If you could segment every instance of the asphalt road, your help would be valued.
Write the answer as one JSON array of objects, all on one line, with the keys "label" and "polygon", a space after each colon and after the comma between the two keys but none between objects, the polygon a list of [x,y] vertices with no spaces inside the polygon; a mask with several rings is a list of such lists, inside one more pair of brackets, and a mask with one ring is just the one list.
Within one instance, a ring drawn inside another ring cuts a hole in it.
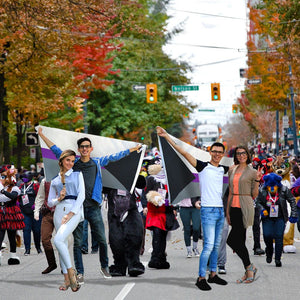
[{"label": "asphalt road", "polygon": [[[59,268],[47,275],[42,275],[41,271],[47,267],[45,254],[37,254],[33,245],[30,256],[24,256],[24,247],[17,248],[17,252],[21,260],[21,265],[7,266],[8,250],[4,250],[2,262],[0,269],[0,300],[21,299],[37,299],[41,300],[54,299],[81,299],[132,300],[141,299],[145,300],[186,299],[191,300],[200,298],[206,299],[297,299],[300,294],[299,287],[300,245],[299,232],[295,229],[295,245],[297,249],[297,254],[283,254],[281,268],[276,268],[274,262],[267,264],[264,256],[254,256],[252,251],[253,243],[251,230],[248,231],[247,243],[252,261],[258,269],[257,278],[253,284],[237,284],[236,280],[243,275],[242,263],[236,255],[227,247],[228,262],[226,266],[227,274],[221,276],[229,282],[227,286],[212,285],[212,291],[200,291],[195,285],[198,272],[199,257],[187,258],[183,238],[182,226],[178,230],[172,233],[171,238],[167,245],[167,257],[172,267],[168,270],[155,270],[146,268],[145,274],[136,278],[132,278],[128,276],[109,279],[104,279],[99,272],[100,267],[98,254],[88,254],[83,256],[85,269],[85,283],[77,293],[73,293],[70,289],[64,292],[58,290],[58,286],[62,283],[63,279]],[[147,230],[146,241],[146,250],[140,260],[146,265],[150,258],[151,234]],[[110,263],[112,263],[111,252],[109,248]],[[201,240],[199,246],[201,251]]]}]

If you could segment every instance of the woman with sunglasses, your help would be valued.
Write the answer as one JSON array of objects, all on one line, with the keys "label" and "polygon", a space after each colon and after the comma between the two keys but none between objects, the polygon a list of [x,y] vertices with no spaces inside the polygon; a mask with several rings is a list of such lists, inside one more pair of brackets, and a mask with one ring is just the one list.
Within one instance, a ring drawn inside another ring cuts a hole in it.
[{"label": "woman with sunglasses", "polygon": [[68,238],[78,225],[83,219],[83,202],[85,198],[85,187],[82,173],[77,171],[73,171],[72,166],[73,168],[76,155],[74,151],[70,150],[66,150],[61,153],[59,160],[60,173],[51,182],[48,199],[48,206],[51,207],[55,206],[54,221],[56,232],[54,243],[59,253],[60,263],[64,278],[64,284],[59,287],[59,290],[66,291],[70,286],[74,293],[79,290],[80,286],[77,280],[75,271],[72,267],[70,255],[68,248]]},{"label": "woman with sunglasses", "polygon": [[259,188],[259,183],[262,176],[261,169],[256,170],[252,168],[250,155],[248,149],[244,146],[239,146],[235,148],[234,157],[234,164],[230,169],[228,174],[229,176],[229,193],[227,209],[227,213],[226,215],[228,223],[232,228],[227,239],[227,243],[240,258],[242,261],[246,272],[242,278],[237,280],[237,283],[251,283],[255,280],[255,276],[257,272],[257,268],[250,261],[249,253],[245,245],[246,239],[246,231],[247,227],[252,226],[254,218],[254,199],[258,196]]}]

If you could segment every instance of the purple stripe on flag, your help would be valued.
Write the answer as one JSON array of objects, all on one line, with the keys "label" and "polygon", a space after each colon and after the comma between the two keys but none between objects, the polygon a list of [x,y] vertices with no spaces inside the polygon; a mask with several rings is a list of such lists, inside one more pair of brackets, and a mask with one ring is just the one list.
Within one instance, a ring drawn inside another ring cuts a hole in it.
[{"label": "purple stripe on flag", "polygon": [[228,176],[224,176],[223,178],[223,182],[224,184],[228,184],[229,182]]},{"label": "purple stripe on flag", "polygon": [[54,154],[50,149],[42,148],[41,147],[42,156],[43,158],[57,160],[55,155]]},{"label": "purple stripe on flag", "polygon": [[196,182],[199,183],[199,174],[197,173],[193,173],[193,174],[195,178],[192,182]]}]

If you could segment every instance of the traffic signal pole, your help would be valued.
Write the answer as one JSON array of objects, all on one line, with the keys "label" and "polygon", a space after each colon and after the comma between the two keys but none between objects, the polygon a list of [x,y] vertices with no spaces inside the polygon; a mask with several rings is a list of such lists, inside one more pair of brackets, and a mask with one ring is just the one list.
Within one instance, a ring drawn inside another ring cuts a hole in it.
[{"label": "traffic signal pole", "polygon": [[[292,118],[293,132],[294,152],[295,156],[298,156],[298,151],[297,134],[296,125],[295,112],[294,95],[293,87],[291,83],[290,89],[291,105]],[[292,75],[292,69],[290,64],[289,66],[289,73],[291,77]]]}]

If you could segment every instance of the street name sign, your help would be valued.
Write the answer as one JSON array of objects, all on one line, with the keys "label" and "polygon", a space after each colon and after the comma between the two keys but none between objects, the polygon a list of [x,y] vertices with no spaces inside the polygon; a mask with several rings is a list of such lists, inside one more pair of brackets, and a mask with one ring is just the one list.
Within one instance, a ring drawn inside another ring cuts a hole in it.
[{"label": "street name sign", "polygon": [[199,90],[199,86],[195,86],[181,85],[172,85],[172,92],[176,92],[191,91],[197,91]]},{"label": "street name sign", "polygon": [[247,82],[249,84],[261,84],[262,82],[263,81],[259,78],[257,79],[248,79]]}]

